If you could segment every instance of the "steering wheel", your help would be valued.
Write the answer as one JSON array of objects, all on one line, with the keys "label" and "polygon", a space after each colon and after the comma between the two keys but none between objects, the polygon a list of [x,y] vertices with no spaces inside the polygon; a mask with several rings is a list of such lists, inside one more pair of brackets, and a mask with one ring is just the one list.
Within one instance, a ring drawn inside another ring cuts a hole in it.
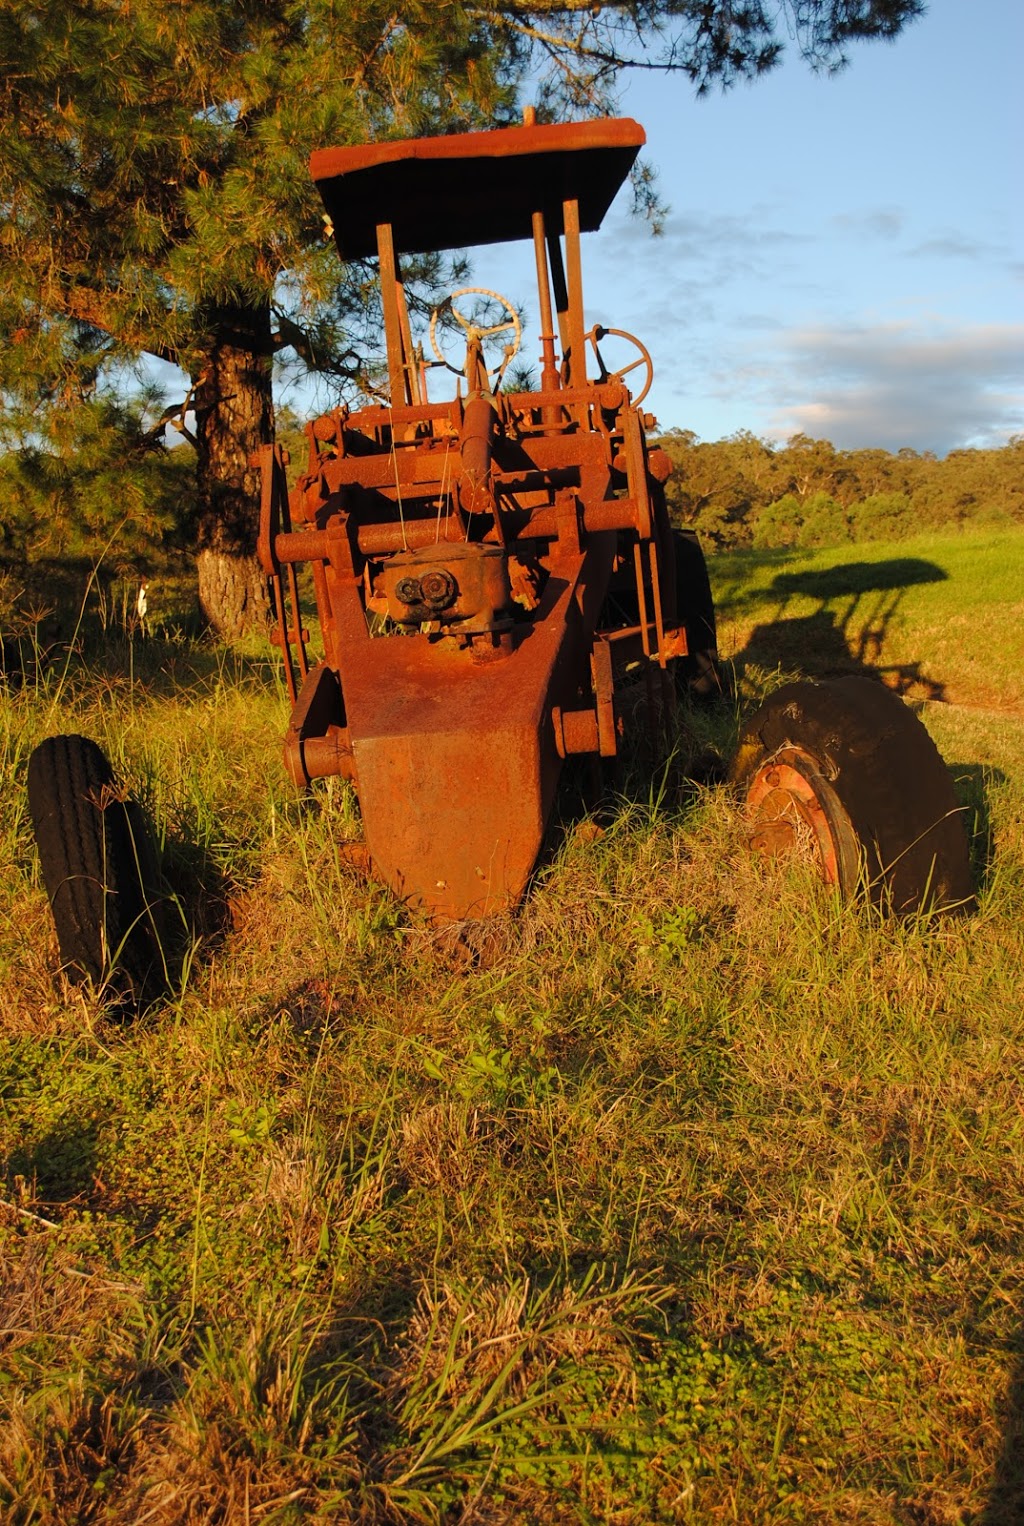
[{"label": "steering wheel", "polygon": [[[623,384],[624,377],[641,365],[645,367],[643,384],[639,392],[630,399],[634,407],[642,402],[649,391],[653,381],[654,369],[650,354],[645,345],[634,335],[626,331],[595,325],[585,336],[585,341],[592,345],[599,369],[598,381],[601,385],[610,382]],[[635,359],[613,371],[608,371],[598,345],[607,337],[622,338],[641,352]],[[571,352],[567,352],[562,362],[561,377],[564,386],[569,382],[569,360]]]},{"label": "steering wheel", "polygon": [[[464,375],[465,368],[452,365],[443,352],[438,339],[437,327],[441,313],[448,309],[467,334],[467,344],[480,343],[481,362],[489,377],[495,377],[498,383],[506,368],[519,349],[522,333],[520,320],[511,302],[499,293],[487,288],[467,286],[456,290],[438,307],[433,310],[429,330],[430,344],[439,363],[459,376]],[[455,307],[456,299],[466,296],[483,297],[496,303],[510,315],[501,321],[488,325],[475,322],[473,318]],[[501,360],[495,367],[487,366],[483,359],[482,341],[509,330],[513,331],[513,338],[504,347]]]}]

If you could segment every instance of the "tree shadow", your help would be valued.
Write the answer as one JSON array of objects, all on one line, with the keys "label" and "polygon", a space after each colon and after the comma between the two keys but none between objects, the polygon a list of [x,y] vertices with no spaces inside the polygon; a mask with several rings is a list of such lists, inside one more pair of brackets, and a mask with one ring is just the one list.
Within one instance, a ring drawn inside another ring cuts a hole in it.
[{"label": "tree shadow", "polygon": [[19,1178],[30,1188],[32,1199],[45,1206],[64,1204],[76,1199],[90,1197],[94,1187],[98,1125],[95,1119],[84,1120],[68,1117],[60,1120],[33,1144],[13,1149],[0,1169],[3,1178],[16,1186]]},{"label": "tree shadow", "polygon": [[997,767],[979,763],[948,763],[953,778],[957,796],[964,810],[964,822],[970,844],[972,875],[978,888],[988,885],[992,875],[995,846],[991,807],[991,790],[1006,783],[1006,775]]},{"label": "tree shadow", "polygon": [[199,841],[180,833],[166,839],[161,864],[161,876],[167,891],[163,920],[167,931],[166,956],[173,992],[181,990],[188,978],[190,969],[209,965],[231,931],[230,884],[223,872]]},{"label": "tree shadow", "polygon": [[[945,699],[945,685],[924,674],[921,662],[895,664],[882,661],[887,639],[908,587],[947,580],[947,573],[937,565],[919,558],[903,557],[881,562],[850,562],[830,568],[777,573],[767,593],[777,602],[772,618],[755,626],[734,662],[740,673],[750,666],[796,672],[823,678],[852,674],[877,677],[899,693],[923,700]],[[788,614],[792,600],[818,600],[818,608],[809,614]]]},{"label": "tree shadow", "polygon": [[244,653],[226,648],[214,639],[132,635],[113,633],[105,636],[101,643],[84,648],[78,659],[87,672],[96,671],[106,680],[129,680],[142,685],[151,695],[171,699],[192,699],[215,683],[253,684],[270,691],[277,689],[284,695],[284,682],[281,657],[268,646],[265,653]]},{"label": "tree shadow", "polygon": [[978,1526],[1018,1526],[1024,1519],[1024,1332],[1019,1332],[1012,1346],[1016,1360],[1003,1417],[1003,1438],[985,1508],[978,1521]]}]

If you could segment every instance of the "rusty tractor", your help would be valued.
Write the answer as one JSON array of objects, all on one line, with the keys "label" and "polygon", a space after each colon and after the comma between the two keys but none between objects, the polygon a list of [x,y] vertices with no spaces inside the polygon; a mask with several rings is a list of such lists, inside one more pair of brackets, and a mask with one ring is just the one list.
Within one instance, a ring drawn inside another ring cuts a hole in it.
[{"label": "rusty tractor", "polygon": [[[285,766],[298,786],[335,775],[355,784],[371,868],[397,895],[439,922],[484,919],[516,906],[533,871],[567,758],[614,759],[641,710],[655,734],[668,734],[677,694],[713,695],[718,673],[711,589],[697,537],[670,524],[663,490],[672,463],[647,437],[655,421],[641,409],[654,373],[649,350],[635,337],[585,322],[580,234],[597,229],[645,139],[631,119],[544,126],[529,120],[519,129],[316,151],[310,164],[343,258],[378,257],[388,366],[376,402],[326,413],[308,426],[307,468],[289,492],[283,450],[263,448],[259,555],[272,586],[292,710],[285,745]],[[802,845],[840,895],[864,891],[900,914],[971,906],[969,849],[950,775],[922,723],[883,683],[857,677],[783,685],[742,728],[731,777],[744,794],[751,848],[773,856]],[[126,1012],[158,999],[178,979],[168,961],[166,894],[146,822],[91,739],[49,736],[28,760],[28,803],[65,970],[107,992]],[[513,381],[522,320],[510,300],[483,287],[455,290],[430,318],[428,355],[413,340],[400,257],[519,239],[533,241],[540,315],[540,385]],[[298,595],[298,564],[309,563],[325,653],[312,663]],[[430,399],[435,372],[455,373],[454,397]]]},{"label": "rusty tractor", "polygon": [[[516,906],[535,864],[566,758],[615,758],[635,707],[623,702],[626,679],[642,675],[648,713],[665,718],[678,691],[709,689],[716,680],[714,617],[703,559],[694,537],[671,527],[663,489],[672,463],[646,436],[656,421],[641,408],[652,381],[652,357],[638,338],[585,321],[580,234],[597,229],[646,138],[631,119],[538,126],[529,115],[524,126],[466,135],[325,149],[312,154],[311,169],[343,259],[378,258],[388,372],[376,401],[323,414],[307,427],[309,463],[290,492],[280,447],[263,448],[259,554],[272,585],[292,707],[284,752],[296,785],[339,774],[356,786],[371,869],[402,899],[439,921],[484,918]],[[855,679],[799,686],[755,715],[743,734],[734,774],[747,792],[752,844],[771,854],[810,841],[826,878],[847,892],[864,878],[905,910],[929,900],[960,905],[969,895],[966,842],[948,774],[917,718],[881,684]],[[540,323],[539,383],[519,390],[510,367],[522,339],[519,312],[509,299],[481,287],[461,288],[432,313],[427,346],[414,342],[401,258],[511,240],[532,241]],[[313,663],[300,607],[297,566],[309,563],[325,653]],[[432,398],[438,373],[457,378],[443,401]]]}]

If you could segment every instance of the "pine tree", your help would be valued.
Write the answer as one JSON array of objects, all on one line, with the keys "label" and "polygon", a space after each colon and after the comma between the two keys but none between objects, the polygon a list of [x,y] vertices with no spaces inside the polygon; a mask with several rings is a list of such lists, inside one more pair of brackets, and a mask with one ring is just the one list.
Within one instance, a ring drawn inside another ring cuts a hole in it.
[{"label": "pine tree", "polygon": [[0,384],[11,430],[37,439],[42,415],[94,397],[99,378],[147,353],[173,362],[190,376],[198,470],[197,558],[200,600],[209,622],[232,637],[265,612],[266,592],[254,554],[257,487],[249,455],[273,435],[272,369],[275,356],[291,353],[308,366],[355,380],[364,358],[358,339],[368,308],[366,272],[341,269],[320,222],[306,167],[311,148],[377,138],[462,130],[512,121],[518,82],[546,63],[541,106],[549,113],[602,107],[624,67],[678,70],[699,89],[763,72],[779,59],[778,24],[786,21],[813,67],[837,68],[852,38],[895,35],[921,9],[920,0],[786,0],[770,7],[719,0],[655,0],[643,7],[562,0],[402,0],[398,6],[372,0],[0,0]]}]

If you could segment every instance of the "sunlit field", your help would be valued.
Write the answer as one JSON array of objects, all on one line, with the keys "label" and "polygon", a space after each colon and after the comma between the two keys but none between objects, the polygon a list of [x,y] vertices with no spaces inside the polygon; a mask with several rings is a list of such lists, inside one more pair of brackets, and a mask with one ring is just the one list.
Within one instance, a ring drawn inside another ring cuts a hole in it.
[{"label": "sunlit field", "polygon": [[[494,927],[480,959],[348,867],[337,846],[360,835],[354,796],[338,781],[298,798],[279,763],[288,705],[274,657],[207,646],[155,615],[149,632],[88,610],[77,650],[43,652],[23,611],[18,662],[1,688],[0,1160],[0,1516],[9,1523],[376,1522],[515,1523],[836,1522],[1006,1526],[1024,1519],[1024,684],[1024,532],[984,531],[823,551],[732,554],[711,567],[736,697],[711,712],[682,712],[676,762],[633,760],[600,818],[582,817],[571,779],[526,904]],[[725,786],[680,786],[677,761],[731,752],[743,713],[797,672],[875,672],[917,708],[952,770],[972,840],[979,907],[970,918],[887,921],[865,904],[839,904],[804,861],[751,858],[740,808]],[[168,955],[183,972],[175,994],[131,1022],[63,979],[28,822],[23,776],[32,747],[58,730],[94,736],[150,812],[176,908]]]}]

